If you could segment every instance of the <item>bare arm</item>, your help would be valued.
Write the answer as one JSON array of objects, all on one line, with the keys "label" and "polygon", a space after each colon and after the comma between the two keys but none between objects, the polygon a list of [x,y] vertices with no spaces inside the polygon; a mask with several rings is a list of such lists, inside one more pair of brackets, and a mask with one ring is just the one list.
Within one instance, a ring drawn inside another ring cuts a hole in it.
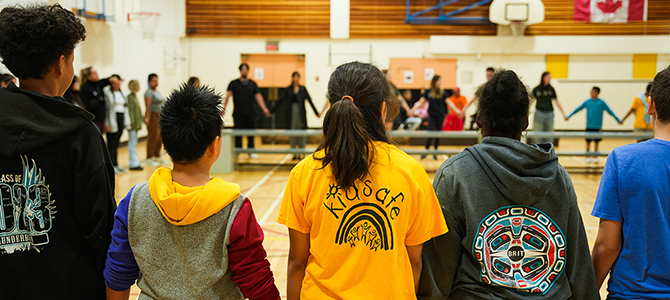
[{"label": "bare arm", "polygon": [[152,101],[152,98],[150,97],[145,97],[145,106],[146,104],[145,111],[145,123],[148,127],[150,121],[151,109],[150,109]]},{"label": "bare arm", "polygon": [[255,96],[256,101],[266,117],[271,117],[271,114],[269,110],[266,106],[262,95],[261,93],[256,93]]},{"label": "bare arm", "polygon": [[229,89],[226,93],[225,98],[223,104],[223,112],[225,115],[227,105],[230,98],[233,94],[234,93],[230,90]]},{"label": "bare arm", "polygon": [[108,287],[106,287],[106,299],[109,300],[128,300],[130,296],[130,289],[128,289],[124,291],[115,291],[113,290]]},{"label": "bare arm", "polygon": [[415,288],[415,293],[418,293],[418,291],[422,269],[422,262],[421,255],[423,247],[423,244],[413,246],[406,246],[407,249],[412,269],[413,276]]},{"label": "bare arm", "polygon": [[398,98],[400,102],[403,109],[407,112],[408,116],[410,116],[411,112],[411,111],[407,103],[404,98],[400,95],[398,95]]},{"label": "bare arm", "polygon": [[601,219],[595,244],[592,253],[592,261],[596,276],[597,288],[601,287],[605,279],[619,255],[622,247],[622,223],[620,222],[603,219]]},{"label": "bare arm", "polygon": [[302,282],[305,275],[305,271],[310,253],[309,252],[310,245],[309,234],[300,232],[289,228],[289,233],[290,247],[288,257],[287,291],[287,299],[289,300],[300,299],[300,294],[302,287]]},{"label": "bare arm", "polygon": [[635,109],[630,109],[626,115],[625,115],[621,121],[621,123],[625,122],[625,121],[631,114],[635,112]]},{"label": "bare arm", "polygon": [[328,99],[326,99],[326,101],[322,110],[317,116],[320,118],[326,113],[326,111],[330,105],[330,103]]}]

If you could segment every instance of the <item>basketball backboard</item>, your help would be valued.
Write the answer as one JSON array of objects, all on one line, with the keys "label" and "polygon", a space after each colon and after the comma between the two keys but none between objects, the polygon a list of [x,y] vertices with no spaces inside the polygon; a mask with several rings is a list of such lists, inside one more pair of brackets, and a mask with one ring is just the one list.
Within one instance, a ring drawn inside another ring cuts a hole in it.
[{"label": "basketball backboard", "polygon": [[491,4],[489,10],[489,18],[491,22],[501,25],[509,25],[513,22],[524,22],[526,26],[540,23],[544,21],[545,10],[544,5],[541,0],[494,0]]}]

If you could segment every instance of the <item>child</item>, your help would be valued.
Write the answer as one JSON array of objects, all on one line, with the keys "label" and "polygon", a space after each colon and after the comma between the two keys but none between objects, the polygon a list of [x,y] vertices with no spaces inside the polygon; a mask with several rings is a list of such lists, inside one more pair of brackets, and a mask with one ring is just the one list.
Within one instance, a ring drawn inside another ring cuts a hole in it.
[{"label": "child", "polygon": [[114,171],[103,139],[93,121],[93,116],[85,111],[70,104],[62,96],[72,82],[74,74],[75,47],[86,35],[85,27],[72,11],[58,5],[6,6],[0,12],[0,60],[20,81],[20,87],[10,82],[6,88],[0,88],[0,219],[0,299],[105,299],[105,288],[102,274],[109,245],[116,203],[114,197]]},{"label": "child", "polygon": [[[565,118],[566,121],[575,114],[585,108],[587,109],[587,125],[586,132],[600,132],[602,127],[603,115],[603,111],[607,111],[610,115],[614,117],[619,124],[623,123],[614,113],[602,99],[598,98],[600,91],[600,87],[594,86],[591,91],[591,99],[587,99],[584,103],[574,110],[570,115]],[[599,143],[602,139],[594,139],[586,138],[586,148],[587,154],[590,150],[590,145],[591,141],[594,141],[594,151],[598,153]],[[586,163],[598,163],[598,156],[593,156],[592,158],[587,155],[586,158]]]},{"label": "child", "polygon": [[654,133],[654,139],[644,142],[617,147],[611,153],[607,160],[602,176],[592,215],[600,219],[598,232],[593,249],[593,264],[596,273],[597,287],[601,286],[608,274],[608,299],[670,299],[670,286],[668,282],[670,243],[670,221],[668,217],[670,188],[670,133],[670,69],[667,68],[657,74],[653,82],[648,101],[648,113]]},{"label": "child", "polygon": [[325,116],[323,129],[324,139],[316,152],[299,163],[291,172],[281,206],[278,222],[289,227],[290,248],[288,261],[287,290],[288,299],[414,299],[421,269],[421,252],[424,241],[448,231],[428,176],[419,163],[390,143],[384,124],[386,117],[386,101],[394,101],[395,97],[390,95],[390,88],[381,71],[372,65],[353,61],[339,66],[331,76],[328,86],[329,99],[332,106]]},{"label": "child", "polygon": [[116,212],[111,244],[104,273],[108,299],[128,299],[130,286],[138,279],[141,295],[156,299],[278,299],[279,295],[262,245],[263,233],[255,218],[249,199],[240,194],[240,186],[209,175],[210,169],[220,154],[222,119],[220,115],[221,96],[208,87],[197,88],[184,84],[170,95],[162,108],[160,118],[161,135],[167,152],[174,164],[174,169],[163,167],[157,169],[148,182],[136,185],[120,203]]},{"label": "child", "polygon": [[485,85],[478,101],[477,127],[481,129],[482,142],[445,161],[435,174],[434,187],[450,231],[425,243],[423,253],[423,267],[418,300],[469,299],[598,299],[594,270],[588,266],[590,259],[588,243],[573,186],[568,174],[560,164],[551,143],[527,144],[520,141],[529,123],[528,117],[530,104],[527,89],[512,70],[499,70]]},{"label": "child", "polygon": [[129,135],[128,146],[130,171],[140,171],[144,169],[140,165],[138,156],[136,152],[136,148],[138,141],[138,131],[142,129],[143,117],[136,94],[139,90],[139,82],[136,80],[131,80],[128,85],[130,92],[127,97],[128,111],[131,125],[128,131]]}]

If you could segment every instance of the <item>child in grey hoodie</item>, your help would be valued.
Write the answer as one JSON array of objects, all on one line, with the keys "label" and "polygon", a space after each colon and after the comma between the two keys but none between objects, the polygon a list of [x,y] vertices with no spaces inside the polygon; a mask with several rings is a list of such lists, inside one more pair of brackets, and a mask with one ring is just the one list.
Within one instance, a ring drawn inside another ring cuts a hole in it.
[{"label": "child in grey hoodie", "polygon": [[568,174],[560,164],[551,144],[529,145],[520,142],[521,134],[528,126],[529,99],[526,88],[513,71],[501,69],[486,85],[479,103],[479,115],[476,123],[482,130],[482,143],[469,148],[446,162],[437,171],[434,186],[450,231],[424,244],[423,255],[423,268],[418,299],[599,299],[586,235],[573,186]]}]

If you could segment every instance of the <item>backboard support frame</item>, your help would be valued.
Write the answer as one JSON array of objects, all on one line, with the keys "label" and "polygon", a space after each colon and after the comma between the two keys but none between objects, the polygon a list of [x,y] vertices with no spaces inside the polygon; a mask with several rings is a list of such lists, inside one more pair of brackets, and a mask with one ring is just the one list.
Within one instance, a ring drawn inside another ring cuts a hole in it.
[{"label": "backboard support frame", "polygon": [[[445,13],[444,8],[460,1],[461,0],[439,0],[438,4],[429,8],[414,13],[410,13],[411,0],[406,0],[406,16],[405,23],[410,24],[463,24],[486,25],[492,25],[488,17],[458,17],[457,15],[475,8],[492,2],[492,0],[482,0],[462,8],[456,9]],[[436,10],[440,11],[438,17],[422,17],[422,15]]]}]

